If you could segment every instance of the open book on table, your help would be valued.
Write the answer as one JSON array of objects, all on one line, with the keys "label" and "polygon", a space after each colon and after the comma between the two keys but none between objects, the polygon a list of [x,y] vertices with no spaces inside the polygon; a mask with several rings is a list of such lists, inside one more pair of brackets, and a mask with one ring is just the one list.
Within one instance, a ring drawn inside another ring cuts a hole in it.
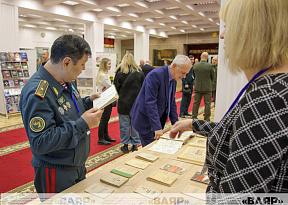
[{"label": "open book on table", "polygon": [[93,102],[93,106],[94,108],[98,108],[99,110],[104,108],[115,101],[119,98],[118,94],[114,85],[113,85],[107,89],[102,93],[100,97],[95,99]]}]

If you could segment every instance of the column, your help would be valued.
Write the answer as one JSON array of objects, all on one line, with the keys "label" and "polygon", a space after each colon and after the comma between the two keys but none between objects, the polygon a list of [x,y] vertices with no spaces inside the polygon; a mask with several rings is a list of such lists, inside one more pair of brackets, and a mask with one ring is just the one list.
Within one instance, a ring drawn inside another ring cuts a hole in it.
[{"label": "column", "polygon": [[134,59],[139,66],[141,58],[142,59],[146,60],[145,61],[149,59],[149,33],[145,32],[141,33],[134,33]]}]

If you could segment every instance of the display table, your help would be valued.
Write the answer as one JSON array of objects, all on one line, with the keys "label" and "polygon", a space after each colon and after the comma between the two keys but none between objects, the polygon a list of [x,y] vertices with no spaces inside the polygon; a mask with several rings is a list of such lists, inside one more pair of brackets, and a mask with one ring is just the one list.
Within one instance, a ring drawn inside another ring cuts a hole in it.
[{"label": "display table", "polygon": [[[115,195],[119,194],[123,196],[131,194],[141,196],[133,192],[136,188],[142,185],[153,188],[154,189],[161,190],[165,197],[167,198],[167,193],[171,193],[168,197],[173,197],[174,195],[181,196],[185,198],[189,196],[182,193],[205,193],[207,185],[203,183],[191,180],[191,178],[197,171],[201,171],[203,165],[194,163],[188,161],[182,160],[177,159],[177,156],[183,152],[187,146],[188,146],[189,142],[181,147],[174,155],[147,150],[152,146],[158,141],[154,141],[154,142],[143,148],[139,149],[139,151],[131,152],[125,155],[114,160],[106,166],[104,168],[100,167],[98,171],[94,171],[95,173],[88,178],[82,181],[62,192],[61,194],[76,193],[86,193],[85,190],[90,187],[94,185],[98,185],[109,188],[115,191],[106,198],[107,199],[111,195]],[[130,178],[128,182],[123,185],[119,188],[101,182],[100,178],[110,173],[110,171],[119,166],[123,166],[135,170],[139,171],[137,174]],[[159,156],[159,159],[154,162],[144,170],[125,165],[125,162],[129,161],[132,159],[136,159],[135,156],[141,152]],[[155,171],[170,175],[173,177],[177,177],[177,179],[170,187],[157,183],[147,180],[148,175]],[[159,169],[166,164],[169,164],[180,167],[187,170],[181,175]],[[90,194],[93,199],[105,200]]]}]

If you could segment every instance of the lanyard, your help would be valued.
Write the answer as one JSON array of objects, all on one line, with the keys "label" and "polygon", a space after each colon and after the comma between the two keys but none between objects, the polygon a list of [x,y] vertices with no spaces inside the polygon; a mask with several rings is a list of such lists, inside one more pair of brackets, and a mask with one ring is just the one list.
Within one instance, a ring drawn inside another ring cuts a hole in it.
[{"label": "lanyard", "polygon": [[72,98],[72,99],[75,105],[79,115],[79,117],[80,115],[81,117],[79,108],[76,102],[76,100],[73,94],[70,90],[67,84],[66,83],[67,89],[71,94]]},{"label": "lanyard", "polygon": [[[251,80],[244,86],[234,101],[226,113],[223,117],[220,122],[224,119],[224,118],[230,111],[238,102],[243,93],[244,93],[250,84],[261,75],[269,69],[272,67],[270,67],[265,69],[260,70],[257,74],[255,74]],[[218,127],[219,122],[217,125]]]}]

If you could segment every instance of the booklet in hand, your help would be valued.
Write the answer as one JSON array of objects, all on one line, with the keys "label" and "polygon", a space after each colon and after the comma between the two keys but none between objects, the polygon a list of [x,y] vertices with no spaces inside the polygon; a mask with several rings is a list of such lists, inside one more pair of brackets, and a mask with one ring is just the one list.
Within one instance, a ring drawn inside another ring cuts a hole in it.
[{"label": "booklet in hand", "polygon": [[102,93],[100,97],[95,99],[93,102],[93,106],[94,108],[98,108],[99,110],[104,108],[115,101],[119,98],[118,94],[114,85],[112,85]]}]

